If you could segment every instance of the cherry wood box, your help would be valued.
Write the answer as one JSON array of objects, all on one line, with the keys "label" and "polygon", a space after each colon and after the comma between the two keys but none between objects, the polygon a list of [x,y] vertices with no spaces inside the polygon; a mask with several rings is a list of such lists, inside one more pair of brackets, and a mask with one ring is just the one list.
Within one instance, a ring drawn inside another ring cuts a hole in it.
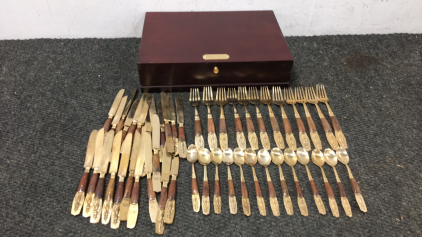
[{"label": "cherry wood box", "polygon": [[214,86],[233,86],[288,85],[291,76],[293,64],[293,58],[291,54],[273,11],[238,11],[234,12],[146,12],[138,59],[138,71],[142,91],[186,91],[193,87]]}]

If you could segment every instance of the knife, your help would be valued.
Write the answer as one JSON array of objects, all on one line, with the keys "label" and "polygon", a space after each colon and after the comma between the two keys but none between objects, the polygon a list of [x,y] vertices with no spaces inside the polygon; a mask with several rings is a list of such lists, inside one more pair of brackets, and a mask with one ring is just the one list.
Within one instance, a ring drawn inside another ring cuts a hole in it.
[{"label": "knife", "polygon": [[[163,152],[163,154],[161,180],[163,184],[161,190],[159,205],[159,210],[158,208],[156,217],[155,226],[155,230],[157,234],[163,234],[164,232],[164,215],[167,199],[167,187],[169,182],[170,174],[171,162],[172,164],[171,154],[167,152],[166,147]],[[154,134],[154,128],[157,127],[158,129],[158,119],[157,117],[153,118],[153,136]],[[156,156],[156,154],[154,151],[154,156]]]},{"label": "knife", "polygon": [[[151,94],[146,94],[145,92],[146,95],[144,99],[144,103],[143,103],[141,112],[138,118],[137,119],[137,130],[140,134],[142,131],[142,126],[144,126],[146,118],[147,117],[150,105],[153,98]],[[155,109],[155,103],[154,105],[154,111]]]},{"label": "knife", "polygon": [[128,134],[125,140],[122,144],[120,149],[121,155],[120,163],[118,173],[117,173],[119,177],[119,182],[117,190],[115,195],[111,218],[111,229],[115,229],[119,228],[120,222],[120,205],[122,201],[124,185],[124,180],[126,176],[127,172],[130,155],[131,150],[132,146],[132,139],[133,135],[132,134]]},{"label": "knife", "polygon": [[[175,112],[174,103],[172,96],[172,93],[170,92],[167,97],[168,97],[170,113],[171,128],[172,132],[172,136],[175,147],[178,142],[177,130],[176,123],[176,116]],[[175,153],[178,153],[176,150]]]},{"label": "knife", "polygon": [[130,110],[132,104],[137,93],[137,88],[135,88],[132,92],[128,102],[127,103],[123,111],[120,121],[117,126],[117,130],[116,128],[117,131],[123,130],[122,129],[124,125],[124,122]]},{"label": "knife", "polygon": [[102,153],[104,137],[104,128],[102,128],[97,132],[95,145],[94,158],[92,168],[94,169],[93,174],[90,180],[88,187],[87,195],[86,195],[83,208],[83,217],[90,217],[92,213],[92,204],[94,196],[94,194],[96,186],[98,180],[99,172],[98,170],[101,163],[102,157]]},{"label": "knife", "polygon": [[90,170],[92,166],[94,155],[96,139],[97,134],[98,130],[93,130],[90,135],[87,146],[87,148],[84,165],[85,171],[79,183],[79,185],[75,196],[73,202],[71,212],[72,215],[79,215],[82,209],[85,197],[85,193]]},{"label": "knife", "polygon": [[104,189],[105,175],[107,172],[110,161],[112,145],[113,145],[114,131],[110,131],[105,135],[102,153],[102,159],[101,164],[99,168],[99,171],[100,175],[96,186],[94,200],[93,199],[92,210],[92,214],[90,220],[91,223],[98,223],[100,219],[102,210],[102,201],[103,193]]},{"label": "knife", "polygon": [[117,110],[121,100],[125,91],[124,89],[121,89],[116,96],[108,113],[108,118],[105,123],[103,127],[104,128],[104,132],[108,132],[109,131],[112,120]]},{"label": "knife", "polygon": [[[146,93],[144,93],[141,98],[139,103],[137,107],[134,115],[132,120],[132,124],[129,125],[129,128],[128,133],[131,133],[133,137],[134,136],[133,134],[136,129],[138,121],[139,118],[142,112],[142,109],[144,104],[145,98],[149,95]],[[125,124],[126,126],[126,121]]]},{"label": "knife", "polygon": [[174,153],[174,146],[172,138],[171,128],[169,122],[171,121],[170,114],[170,107],[167,96],[166,95],[164,92],[161,92],[161,101],[162,105],[163,117],[165,125],[164,124],[165,129],[166,141],[166,147],[168,152],[170,153]]},{"label": "knife", "polygon": [[145,167],[145,171],[147,176],[147,187],[149,199],[149,212],[151,219],[151,220],[154,223],[156,219],[157,208],[158,210],[157,204],[156,195],[153,189],[152,176],[153,171],[152,156],[152,150],[151,137],[150,133],[146,132],[142,134],[146,136],[142,136],[142,143],[144,146]]},{"label": "knife", "polygon": [[171,169],[170,173],[172,177],[170,185],[168,192],[168,198],[165,209],[164,219],[164,223],[168,224],[172,224],[174,220],[175,210],[176,185],[176,180],[178,175],[179,167],[179,156],[175,155],[172,160],[171,165]]},{"label": "knife", "polygon": [[161,148],[160,143],[160,129],[159,118],[157,114],[153,114],[151,117],[152,133],[152,148],[154,152],[152,163],[153,169],[153,175],[152,179],[153,191],[156,192],[160,192],[162,188],[161,185],[161,179],[162,177],[160,171],[160,164],[159,153]]},{"label": "knife", "polygon": [[166,140],[164,125],[164,121],[162,111],[161,100],[160,98],[157,102],[157,113],[159,117],[160,123],[160,147],[161,147],[159,155],[160,155],[160,162],[162,162],[162,160],[163,152]]},{"label": "knife", "polygon": [[185,134],[184,123],[184,113],[183,108],[184,110],[183,104],[183,100],[181,95],[177,96],[175,100],[176,104],[177,117],[177,121],[179,126],[179,130],[178,147],[178,153],[181,158],[186,158],[187,156],[187,150]]},{"label": "knife", "polygon": [[114,131],[120,131],[122,129],[118,130],[117,130],[117,126],[119,123],[120,122],[123,111],[124,110],[127,99],[127,96],[124,96],[121,101],[119,105],[115,115],[112,121],[111,125],[111,129]]},{"label": "knife", "polygon": [[132,125],[133,118],[136,111],[138,107],[140,100],[141,99],[138,99],[134,101],[128,114],[125,120],[122,136],[122,142],[124,141],[130,126]]},{"label": "knife", "polygon": [[118,170],[118,169],[120,154],[122,135],[122,131],[119,131],[114,137],[112,148],[111,156],[111,160],[109,169],[110,177],[104,201],[102,215],[102,224],[108,224],[110,220],[112,210],[113,202],[113,198],[115,186],[115,177]]}]

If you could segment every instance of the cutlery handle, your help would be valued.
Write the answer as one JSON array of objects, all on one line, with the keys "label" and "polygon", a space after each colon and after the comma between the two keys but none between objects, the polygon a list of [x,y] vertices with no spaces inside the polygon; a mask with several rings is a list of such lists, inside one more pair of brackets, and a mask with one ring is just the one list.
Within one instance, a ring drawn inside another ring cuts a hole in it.
[{"label": "cutlery handle", "polygon": [[283,118],[283,124],[285,131],[285,133],[292,133],[292,129],[289,121],[287,118]]},{"label": "cutlery handle", "polygon": [[243,170],[241,166],[240,165],[241,175],[241,187],[242,203],[243,211],[246,216],[250,216],[251,215],[250,204],[249,200],[248,191],[245,181],[243,173]]},{"label": "cutlery handle", "polygon": [[85,172],[84,172],[82,177],[79,183],[77,191],[73,200],[71,212],[72,215],[79,215],[83,206],[88,179],[89,173],[90,168],[86,168]]},{"label": "cutlery handle", "polygon": [[96,186],[98,181],[99,173],[94,171],[93,175],[92,176],[88,186],[88,190],[87,193],[95,193]]},{"label": "cutlery handle", "polygon": [[[156,194],[153,190],[152,179],[153,178],[149,177],[147,179],[147,184],[148,196],[150,201],[153,200],[157,199],[156,198]],[[148,174],[149,176],[151,175],[149,174]]]},{"label": "cutlery handle", "polygon": [[185,142],[186,140],[185,135],[186,137],[185,132],[185,128],[183,126],[179,125],[179,134],[178,138],[179,142]]},{"label": "cutlery handle", "polygon": [[113,202],[114,191],[115,187],[115,174],[113,173],[110,178],[108,184],[105,195],[104,200],[102,211],[102,221],[101,219],[102,224],[108,224],[110,220]]},{"label": "cutlery handle", "polygon": [[111,127],[112,117],[109,117],[105,122],[103,127],[104,129],[104,131],[105,133],[109,131],[110,127]]},{"label": "cutlery handle", "polygon": [[176,194],[177,182],[176,178],[173,178],[170,183],[170,186],[168,192],[168,200],[175,200]]},{"label": "cutlery handle", "polygon": [[[360,188],[356,180],[352,177],[350,179],[350,184],[351,182],[352,189],[355,195],[355,197],[361,211],[363,212],[367,212],[367,210],[365,202],[362,196]],[[347,165],[348,169],[350,168]]]},{"label": "cutlery handle", "polygon": [[199,212],[200,206],[199,190],[198,185],[194,168],[194,164],[192,162],[192,185],[191,189],[192,199],[192,203],[194,212]]},{"label": "cutlery handle", "polygon": [[219,132],[222,133],[227,133],[227,129],[226,122],[225,118],[220,118],[219,127]]},{"label": "cutlery handle", "polygon": [[130,204],[138,204],[139,197],[140,185],[139,181],[135,181],[133,185],[131,197],[130,202]]},{"label": "cutlery handle", "polygon": [[127,136],[128,131],[124,129],[123,128],[122,135],[121,143],[122,145],[124,141],[126,136]]},{"label": "cutlery handle", "polygon": [[[130,205],[130,199],[131,197],[134,180],[134,174],[132,170],[131,172],[130,170],[129,175],[126,181],[126,185],[124,187],[124,194],[122,189],[122,191],[123,199],[118,203],[122,203],[120,207],[120,220],[125,221],[127,220],[128,214],[127,215]],[[122,185],[124,185],[124,179],[123,177]],[[120,182],[119,180],[119,184],[120,186]]]},{"label": "cutlery handle", "polygon": [[259,131],[262,133],[266,133],[267,132],[266,129],[264,121],[262,117],[260,116],[261,117],[257,117]]},{"label": "cutlery handle", "polygon": [[246,117],[246,121],[247,129],[248,133],[255,133],[255,128],[252,120],[249,114],[247,114]]},{"label": "cutlery handle", "polygon": [[[128,131],[128,135],[129,133],[133,134],[137,127],[137,125],[136,124],[132,124],[129,129]],[[122,141],[124,140],[123,138]]]},{"label": "cutlery handle", "polygon": [[208,179],[207,174],[207,166],[204,166],[204,175],[203,179],[202,196],[202,210],[204,215],[208,215],[210,212],[210,208],[209,195],[210,191]]},{"label": "cutlery handle", "polygon": [[161,191],[159,203],[159,208],[164,210],[166,206],[166,204],[168,197],[168,190],[167,185],[163,185],[161,188]]},{"label": "cutlery handle", "polygon": [[95,191],[95,198],[102,198],[103,196],[104,189],[105,183],[105,179],[104,177],[100,177],[98,180]]},{"label": "cutlery handle", "polygon": [[243,130],[241,120],[239,117],[235,117],[235,124],[236,132],[242,132],[243,134]]},{"label": "cutlery handle", "polygon": [[126,181],[126,185],[125,185],[123,198],[130,198],[131,196],[134,180],[133,172],[132,174],[130,173]]},{"label": "cutlery handle", "polygon": [[312,118],[313,117],[308,116],[310,117],[307,116],[307,120],[308,126],[310,132],[317,131],[316,126]]},{"label": "cutlery handle", "polygon": [[214,212],[216,214],[220,214],[221,212],[221,192],[219,178],[218,169],[218,165],[216,165],[215,181],[214,188],[214,200],[213,198]]},{"label": "cutlery handle", "polygon": [[160,164],[160,160],[158,152],[154,152],[152,163],[153,169],[153,178],[152,176],[153,182],[153,188],[154,192],[160,192],[161,188],[161,181]]},{"label": "cutlery handle", "polygon": [[208,133],[215,133],[215,125],[211,114],[208,114],[208,117],[207,121],[208,121],[207,125]]},{"label": "cutlery handle", "polygon": [[331,128],[327,120],[325,119],[327,118],[320,118],[321,122],[322,125],[325,132],[325,133],[329,133],[332,132]]},{"label": "cutlery handle", "polygon": [[280,130],[277,120],[275,116],[270,116],[270,120],[271,126],[273,131],[280,131]]},{"label": "cutlery handle", "polygon": [[[124,187],[125,186],[124,181],[124,177],[119,177],[119,180],[117,189],[114,198],[114,202],[112,211],[111,216],[111,229],[115,229],[119,228],[121,219],[122,220],[127,220],[127,211],[123,212],[122,212],[120,204],[122,203]],[[123,218],[124,214],[126,216]]]},{"label": "cutlery handle", "polygon": [[332,115],[331,117],[330,115],[330,119],[334,130],[336,131],[340,131],[342,130],[338,121],[336,117],[334,116],[336,115]]},{"label": "cutlery handle", "polygon": [[199,116],[197,117],[195,117],[195,135],[198,136],[202,136],[202,131],[201,122],[199,118]]},{"label": "cutlery handle", "polygon": [[89,174],[89,170],[91,169],[87,168],[83,174],[83,175],[79,183],[78,187],[77,192],[85,192],[87,187],[88,180]]},{"label": "cutlery handle", "polygon": [[124,181],[124,179],[120,180],[119,180],[118,186],[114,197],[114,203],[121,203],[123,199],[123,194],[125,186]]},{"label": "cutlery handle", "polygon": [[167,150],[169,153],[173,153],[174,151],[174,146],[173,142],[172,135],[171,125],[166,121],[164,125],[165,130],[166,142],[166,146]]},{"label": "cutlery handle", "polygon": [[160,136],[160,143],[161,147],[164,147],[166,142],[166,136],[164,128],[164,125],[162,129],[161,127]]},{"label": "cutlery handle", "polygon": [[121,119],[117,125],[116,130],[116,132],[118,132],[122,130],[124,125],[124,119]]},{"label": "cutlery handle", "polygon": [[163,185],[161,189],[161,193],[159,203],[159,208],[157,211],[157,213],[155,223],[155,232],[160,235],[164,233],[164,215],[167,199],[167,185]]},{"label": "cutlery handle", "polygon": [[177,128],[176,124],[172,124],[171,127],[172,133],[172,137],[173,139],[177,139],[178,138],[177,133]]},{"label": "cutlery handle", "polygon": [[306,133],[305,125],[304,124],[301,118],[299,117],[297,117],[296,120],[297,125],[298,129],[299,132],[303,132]]},{"label": "cutlery handle", "polygon": [[172,180],[171,180],[167,195],[168,199],[166,204],[164,218],[164,223],[168,224],[172,224],[174,220],[175,209],[175,205],[176,189],[177,184],[176,180],[177,176],[173,176]]},{"label": "cutlery handle", "polygon": [[111,177],[110,177],[106,191],[105,198],[103,199],[108,200],[112,201],[113,200],[115,185],[115,176],[113,173]]}]

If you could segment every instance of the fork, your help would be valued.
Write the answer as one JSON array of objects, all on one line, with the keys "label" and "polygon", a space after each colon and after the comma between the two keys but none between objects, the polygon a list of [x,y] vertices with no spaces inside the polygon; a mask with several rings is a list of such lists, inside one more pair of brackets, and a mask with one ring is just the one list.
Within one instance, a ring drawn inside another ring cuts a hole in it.
[{"label": "fork", "polygon": [[260,101],[258,91],[256,87],[250,87],[249,90],[248,99],[250,103],[255,105],[256,109],[257,118],[259,131],[260,133],[260,137],[262,145],[265,150],[270,150],[271,148],[270,142],[266,129],[264,121],[260,112],[259,107]]},{"label": "fork", "polygon": [[322,150],[322,146],[321,141],[319,136],[314,122],[312,118],[306,105],[308,94],[308,92],[305,93],[305,89],[302,87],[298,88],[295,88],[295,96],[297,90],[297,96],[296,98],[298,103],[302,103],[304,108],[310,133],[311,139],[313,143],[315,148],[319,150]]},{"label": "fork", "polygon": [[320,84],[316,86],[316,92],[317,100],[320,102],[325,103],[326,107],[327,107],[332,125],[335,131],[335,136],[337,140],[339,145],[345,149],[348,149],[346,139],[342,131],[338,121],[336,117],[332,111],[328,103],[329,100],[325,90],[325,86]]},{"label": "fork", "polygon": [[217,143],[217,137],[215,131],[215,127],[211,111],[210,106],[214,104],[213,96],[212,87],[204,87],[203,92],[203,104],[207,106],[208,114],[207,122],[208,136],[207,134],[208,139],[208,143],[210,150],[211,151],[212,151],[217,148],[218,148]]},{"label": "fork", "polygon": [[274,87],[273,85],[272,91],[274,104],[279,105],[281,109],[282,114],[283,124],[286,134],[286,141],[289,147],[295,151],[297,148],[295,137],[294,137],[291,126],[284,109],[284,99],[282,93],[282,91],[280,87]]},{"label": "fork", "polygon": [[330,126],[326,119],[322,113],[318,105],[318,101],[316,96],[315,91],[312,87],[308,87],[306,88],[307,92],[307,102],[315,105],[319,116],[328,141],[332,149],[335,150],[339,147],[336,139],[333,134]]},{"label": "fork", "polygon": [[204,148],[204,141],[202,133],[201,123],[197,108],[201,103],[200,97],[199,90],[198,88],[192,88],[191,87],[189,100],[191,105],[195,107],[195,146],[196,146],[198,150],[202,148]]},{"label": "fork", "polygon": [[303,147],[306,151],[311,151],[310,139],[309,138],[306,132],[306,130],[303,122],[299,114],[295,105],[297,102],[297,94],[295,89],[295,93],[293,93],[293,89],[291,87],[286,91],[285,87],[284,90],[284,94],[286,98],[286,102],[287,104],[291,104],[293,107],[297,125],[299,133],[299,139]]},{"label": "fork", "polygon": [[283,149],[285,148],[283,136],[281,134],[279,126],[277,120],[271,107],[272,99],[271,101],[271,96],[269,90],[267,86],[262,86],[260,89],[260,99],[261,103],[266,104],[268,107],[271,125],[272,127],[274,139],[276,144],[279,149]]},{"label": "fork", "polygon": [[255,128],[253,122],[247,109],[247,105],[249,104],[247,91],[245,87],[239,87],[238,89],[238,93],[239,103],[243,105],[244,104],[246,121],[248,133],[248,138],[250,145],[253,150],[257,150],[259,149],[257,136],[255,132]]},{"label": "fork", "polygon": [[227,100],[229,104],[233,106],[234,110],[235,123],[236,133],[236,138],[239,149],[246,150],[246,140],[244,135],[241,121],[238,113],[236,108],[236,104],[238,104],[238,96],[235,88],[228,88],[228,93]]},{"label": "fork", "polygon": [[226,122],[224,112],[224,107],[227,103],[227,97],[225,88],[217,88],[216,99],[216,103],[221,106],[220,107],[220,113],[219,132],[219,138],[221,150],[225,151],[228,147],[228,140]]}]

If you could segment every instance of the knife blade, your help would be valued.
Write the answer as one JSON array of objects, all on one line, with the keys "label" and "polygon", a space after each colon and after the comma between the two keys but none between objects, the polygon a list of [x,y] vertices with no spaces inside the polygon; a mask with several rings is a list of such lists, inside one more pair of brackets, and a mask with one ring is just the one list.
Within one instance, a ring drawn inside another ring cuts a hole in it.
[{"label": "knife blade", "polygon": [[171,162],[171,169],[170,174],[172,175],[172,179],[169,188],[168,194],[168,198],[165,209],[164,219],[164,223],[168,224],[172,224],[174,220],[175,210],[175,206],[176,186],[176,182],[178,174],[179,168],[179,158],[178,156],[174,156]]},{"label": "knife blade", "polygon": [[160,192],[161,190],[161,182],[160,162],[159,156],[160,148],[160,128],[159,119],[157,114],[153,114],[151,118],[152,128],[152,148],[154,152],[153,159],[153,175],[152,179],[153,183],[152,182],[154,192]]},{"label": "knife blade", "polygon": [[90,135],[87,146],[87,148],[84,165],[85,170],[81,179],[79,183],[77,191],[73,200],[71,212],[71,214],[75,216],[80,214],[80,213],[82,209],[85,197],[85,192],[86,190],[89,173],[92,166],[95,148],[96,138],[98,132],[97,130],[93,130]]},{"label": "knife blade", "polygon": [[155,223],[157,210],[158,210],[158,205],[155,192],[153,190],[152,175],[153,171],[152,158],[152,153],[151,136],[148,132],[144,132],[145,136],[142,137],[142,142],[144,146],[145,167],[145,171],[147,175],[147,182],[148,188],[147,186],[149,201],[149,212],[152,224],[153,223]]},{"label": "knife blade", "polygon": [[148,94],[146,93],[144,93],[141,98],[139,102],[132,120],[132,123],[129,128],[128,133],[134,134],[133,133],[135,130],[136,129],[139,118],[142,111],[143,105],[144,105],[144,101]]},{"label": "knife blade", "polygon": [[158,99],[157,104],[157,113],[159,117],[160,123],[160,150],[159,154],[160,158],[160,162],[162,162],[162,159],[164,147],[166,140],[164,125],[163,115],[162,112],[161,99]]},{"label": "knife blade", "polygon": [[153,114],[157,114],[155,100],[153,96],[151,99],[151,100],[149,108],[149,115],[151,118]]},{"label": "knife blade", "polygon": [[163,185],[161,189],[161,192],[159,204],[159,208],[157,211],[155,226],[156,233],[159,234],[163,234],[164,230],[164,215],[167,199],[167,188],[169,180],[171,164],[171,154],[167,152],[166,148],[165,148],[163,154],[164,152],[162,163],[163,164],[162,171],[161,180],[163,183]]},{"label": "knife blade", "polygon": [[105,132],[109,132],[108,131],[110,128],[111,123],[114,116],[117,110],[124,93],[125,90],[123,89],[121,89],[116,96],[108,113],[108,118],[105,123],[103,127]]},{"label": "knife blade", "polygon": [[130,98],[129,96],[129,100],[126,105],[124,110],[123,111],[122,115],[122,119],[125,119],[128,114],[131,107],[131,103],[132,104],[137,93],[138,88],[135,88],[132,92]]},{"label": "knife blade", "polygon": [[111,124],[112,128],[112,130],[116,130],[117,128],[118,123],[120,122],[123,111],[124,108],[127,100],[127,96],[124,96],[121,100],[121,101],[119,105],[115,115],[113,119]]},{"label": "knife blade", "polygon": [[137,122],[137,129],[141,134],[142,130],[142,127],[145,123],[146,118],[148,114],[150,103],[151,105],[152,96],[151,94],[147,94],[147,95],[145,98],[142,109]]},{"label": "knife blade", "polygon": [[[174,102],[171,91],[168,95],[169,104],[170,112],[171,127],[172,133],[173,143],[175,147],[176,148],[177,148],[178,140],[177,132],[176,119],[175,109],[174,104]],[[175,153],[178,153],[177,149],[176,151],[175,149]]]},{"label": "knife blade", "polygon": [[183,99],[181,95],[177,96],[175,100],[176,104],[177,117],[177,121],[179,126],[179,130],[178,147],[178,153],[181,158],[186,158],[187,156],[187,148],[185,135],[184,122]]},{"label": "knife blade", "polygon": [[164,121],[165,125],[164,124],[166,139],[166,147],[168,152],[170,153],[174,153],[174,144],[173,142],[171,128],[169,122],[171,122],[170,113],[170,106],[167,95],[163,92],[161,92],[161,100],[163,116]]},{"label": "knife blade", "polygon": [[140,101],[140,99],[138,99],[134,101],[128,114],[125,120],[124,125],[122,137],[122,142],[123,142],[131,125],[132,125],[133,118]]}]

